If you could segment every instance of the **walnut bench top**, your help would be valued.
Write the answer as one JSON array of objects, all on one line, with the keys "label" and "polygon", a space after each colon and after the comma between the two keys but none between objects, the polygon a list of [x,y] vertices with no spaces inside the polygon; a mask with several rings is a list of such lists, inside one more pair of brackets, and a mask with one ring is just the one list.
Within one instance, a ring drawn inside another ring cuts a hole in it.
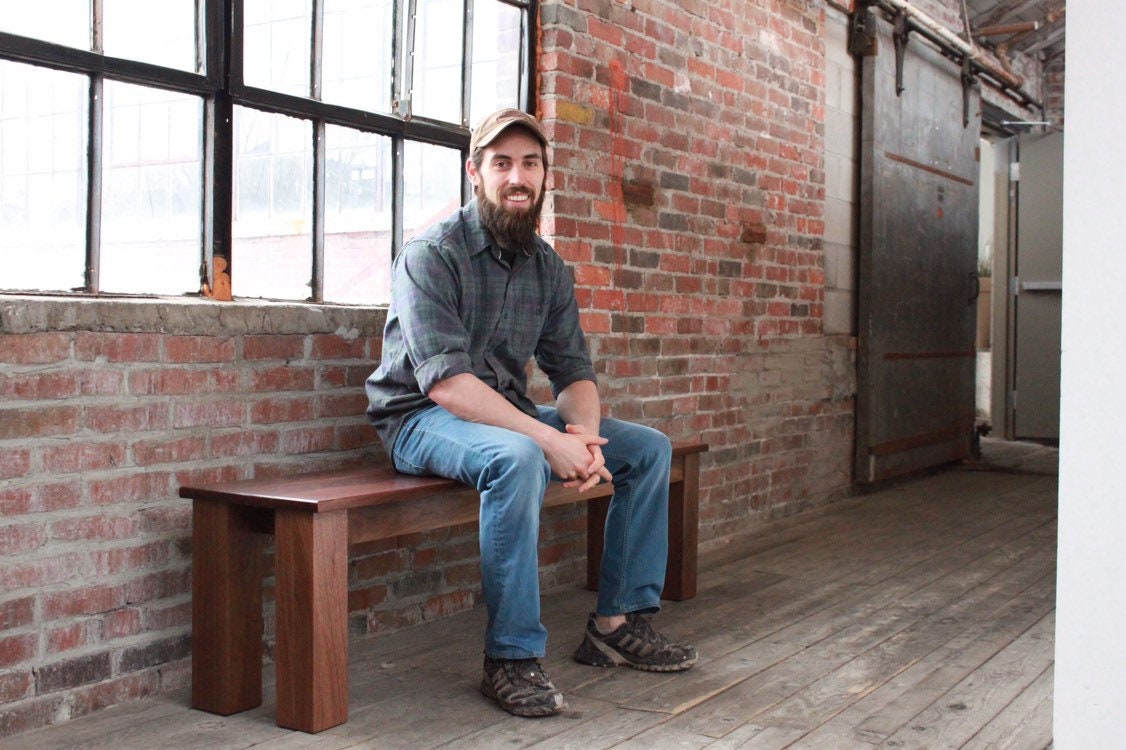
[{"label": "walnut bench top", "polygon": [[[263,508],[301,510],[312,513],[320,513],[372,506],[470,489],[456,480],[439,477],[402,474],[387,465],[368,466],[195,485],[180,486],[179,497],[212,500]],[[677,473],[678,457],[708,451],[705,443],[675,443],[673,447],[673,472]],[[612,484],[601,483],[582,494],[581,498],[603,497],[612,494]],[[555,497],[563,487],[553,482],[544,504],[555,504],[561,499]],[[672,482],[680,478],[673,476]]]}]

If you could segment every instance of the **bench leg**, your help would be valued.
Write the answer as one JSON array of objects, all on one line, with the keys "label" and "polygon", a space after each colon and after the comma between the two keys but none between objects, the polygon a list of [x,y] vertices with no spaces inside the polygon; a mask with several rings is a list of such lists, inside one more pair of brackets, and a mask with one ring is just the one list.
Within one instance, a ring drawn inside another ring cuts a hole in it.
[{"label": "bench leg", "polygon": [[665,585],[662,596],[667,599],[681,601],[694,597],[697,592],[698,510],[699,498],[699,454],[691,453],[683,456],[683,481],[670,484],[669,515],[669,546]]},{"label": "bench leg", "polygon": [[262,605],[263,561],[262,538],[254,528],[253,511],[223,502],[195,499],[193,503],[192,642],[192,708],[227,716],[258,706],[262,701],[262,644],[263,626]]},{"label": "bench leg", "polygon": [[588,590],[595,591],[599,589],[600,581],[601,561],[604,553],[605,531],[605,525],[610,503],[610,498],[602,498],[589,501],[587,505],[587,579],[586,586]]},{"label": "bench leg", "polygon": [[346,722],[348,713],[347,570],[347,511],[324,513],[278,510],[275,515],[277,627],[276,653],[277,723],[281,727],[315,733]]}]

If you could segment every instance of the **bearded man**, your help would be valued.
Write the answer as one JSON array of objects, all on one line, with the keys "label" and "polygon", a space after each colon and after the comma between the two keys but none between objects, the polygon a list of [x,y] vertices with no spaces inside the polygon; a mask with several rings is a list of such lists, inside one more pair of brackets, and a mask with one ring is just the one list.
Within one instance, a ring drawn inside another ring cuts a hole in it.
[{"label": "bearded man", "polygon": [[[473,130],[466,170],[476,197],[460,210],[407,242],[396,259],[380,366],[367,381],[368,412],[397,471],[454,478],[479,490],[482,588],[488,614],[481,690],[511,714],[532,717],[559,714],[567,703],[542,670],[548,632],[541,623],[537,547],[541,505],[549,480],[583,492],[602,481],[613,482],[597,601],[574,659],[595,666],[628,666],[653,672],[689,669],[698,659],[694,648],[671,643],[652,628],[648,616],[659,609],[667,555],[667,508],[671,447],[668,438],[654,429],[602,416],[595,374],[582,330],[570,272],[553,248],[536,234],[547,170],[547,139],[537,120],[522,111],[506,108],[488,116]],[[555,406],[535,405],[528,397],[525,365],[532,356],[551,384]]]}]

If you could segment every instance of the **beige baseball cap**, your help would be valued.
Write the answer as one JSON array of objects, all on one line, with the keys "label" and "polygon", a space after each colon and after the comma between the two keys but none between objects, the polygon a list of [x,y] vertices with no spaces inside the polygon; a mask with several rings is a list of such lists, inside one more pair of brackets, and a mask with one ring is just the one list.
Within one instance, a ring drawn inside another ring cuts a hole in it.
[{"label": "beige baseball cap", "polygon": [[525,127],[546,147],[548,142],[540,124],[533,116],[521,110],[512,108],[505,108],[497,111],[483,118],[473,130],[470,143],[470,154],[478,148],[487,146],[492,142],[505,130],[510,126],[517,125]]}]

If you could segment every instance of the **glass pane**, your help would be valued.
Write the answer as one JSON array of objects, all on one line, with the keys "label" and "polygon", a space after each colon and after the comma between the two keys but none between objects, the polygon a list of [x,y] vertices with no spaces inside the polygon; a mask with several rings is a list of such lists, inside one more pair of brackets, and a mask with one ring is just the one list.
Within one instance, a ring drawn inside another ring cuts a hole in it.
[{"label": "glass pane", "polygon": [[101,266],[100,291],[142,294],[184,294],[200,290],[202,183],[202,99],[189,95],[109,81],[105,85]]},{"label": "glass pane", "polygon": [[322,88],[322,99],[327,102],[377,112],[389,112],[391,100],[392,20],[393,0],[325,0],[323,41]]},{"label": "glass pane", "polygon": [[474,124],[491,112],[505,107],[519,108],[521,46],[522,40],[521,26],[523,10],[491,0],[476,0],[474,7],[473,32],[473,55],[470,124]]},{"label": "glass pane", "polygon": [[86,203],[87,199],[86,143],[87,137],[89,83],[86,77],[0,60],[0,248],[0,288],[7,290],[63,291],[84,288]]},{"label": "glass pane", "polygon": [[244,83],[251,86],[302,96],[310,96],[310,71],[312,0],[246,0],[244,14]]},{"label": "glass pane", "polygon": [[327,125],[326,133],[325,239],[324,296],[326,302],[334,302],[373,305],[389,302],[391,251],[391,173],[392,155],[390,138]]},{"label": "glass pane", "polygon": [[192,72],[202,72],[197,66],[195,45],[196,33],[195,0],[103,0],[104,15],[103,32],[103,47],[106,55],[150,63]]},{"label": "glass pane", "polygon": [[462,0],[418,0],[413,78],[412,114],[453,123],[461,123],[462,69],[464,13]]},{"label": "glass pane", "polygon": [[0,8],[0,31],[7,32],[89,51],[92,45],[90,0],[37,0],[37,2],[4,2]]},{"label": "glass pane", "polygon": [[404,158],[404,239],[409,237],[448,215],[461,205],[460,192],[463,179],[463,166],[459,151],[437,146],[407,141],[405,145]]},{"label": "glass pane", "polygon": [[312,259],[312,125],[309,121],[237,107],[234,114],[234,181],[231,274],[233,295],[305,301],[311,297]]}]

